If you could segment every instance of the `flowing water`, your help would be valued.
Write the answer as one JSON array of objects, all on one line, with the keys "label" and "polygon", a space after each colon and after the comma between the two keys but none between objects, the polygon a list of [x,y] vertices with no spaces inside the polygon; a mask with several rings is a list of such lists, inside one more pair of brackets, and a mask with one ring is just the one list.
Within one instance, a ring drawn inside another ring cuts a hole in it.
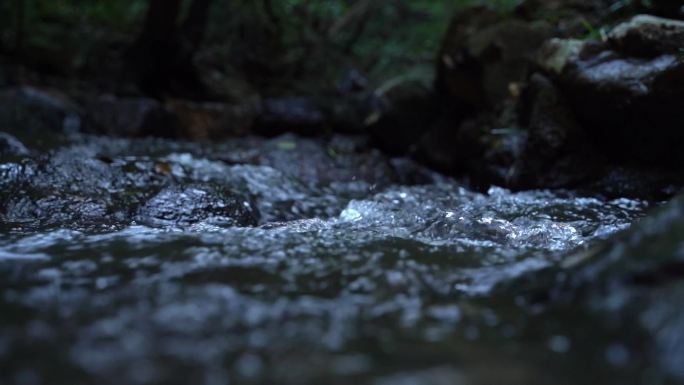
[{"label": "flowing water", "polygon": [[639,200],[580,197],[570,192],[533,191],[516,193],[495,187],[482,194],[402,160],[388,160],[372,150],[360,150],[353,140],[337,138],[326,144],[286,136],[271,140],[251,139],[204,146],[178,143],[85,138],[54,150],[48,158],[15,157],[0,165],[5,196],[0,239],[0,384],[581,384],[669,383],[673,379],[655,363],[636,326],[616,321],[585,306],[549,306],[506,284],[552,266],[627,227],[643,215],[649,205]]}]

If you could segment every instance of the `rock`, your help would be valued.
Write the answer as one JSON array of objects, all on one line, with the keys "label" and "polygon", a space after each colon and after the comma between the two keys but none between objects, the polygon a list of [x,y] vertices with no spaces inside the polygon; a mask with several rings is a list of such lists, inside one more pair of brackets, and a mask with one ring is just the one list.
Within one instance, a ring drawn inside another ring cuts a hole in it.
[{"label": "rock", "polygon": [[519,164],[528,140],[528,131],[516,128],[493,130],[482,135],[479,139],[479,145],[482,151],[477,157],[465,161],[468,166],[467,170],[471,186],[480,191],[486,191],[492,186],[501,186],[520,189],[520,179],[519,170],[522,169]]},{"label": "rock", "polygon": [[679,54],[684,48],[684,21],[674,20],[647,15],[637,15],[629,21],[621,24],[614,28],[608,35],[609,42],[617,51],[636,56],[655,56],[663,54]]},{"label": "rock", "polygon": [[520,189],[572,187],[589,178],[598,165],[602,164],[586,135],[578,123],[565,98],[550,80],[539,74],[534,74],[529,81],[530,100],[522,124],[528,128],[527,137],[522,151],[517,159],[506,185]]},{"label": "rock", "polygon": [[333,183],[364,182],[370,185],[387,186],[397,179],[386,157],[376,149],[371,149],[365,141],[339,136],[334,136],[329,140],[302,138],[290,134],[274,138],[264,143],[259,149],[258,164],[264,166],[269,166],[310,186],[327,186]]},{"label": "rock", "polygon": [[641,199],[652,202],[663,202],[671,199],[680,192],[684,183],[684,176],[677,170],[648,167],[641,167],[609,166],[596,180],[581,186],[581,193],[590,196],[600,195],[610,199],[630,198],[635,199]]},{"label": "rock", "polygon": [[139,222],[152,226],[168,227],[187,226],[203,221],[212,225],[225,226],[255,226],[258,222],[258,213],[250,201],[232,193],[227,189],[212,185],[204,185],[192,184],[187,186],[174,186],[166,188],[146,203],[139,211],[137,217]]},{"label": "rock", "polygon": [[440,103],[440,110],[435,113],[434,123],[420,141],[416,157],[431,166],[445,172],[454,173],[473,171],[482,183],[493,178],[501,183],[505,180],[510,164],[503,167],[499,164],[477,164],[487,158],[495,162],[514,161],[510,158],[518,151],[519,140],[492,135],[492,129],[517,129],[510,122],[509,111],[519,96],[520,88],[534,64],[537,50],[550,35],[551,27],[544,22],[529,22],[514,16],[506,17],[487,7],[472,7],[454,14],[439,54],[435,84],[436,95]]},{"label": "rock", "polygon": [[489,129],[486,122],[489,117],[481,116],[466,120],[455,126],[453,122],[443,115],[421,139],[414,157],[422,163],[441,172],[450,174],[463,173],[469,171],[468,162],[480,160],[486,149],[486,139]]},{"label": "rock", "polygon": [[0,220],[12,228],[40,230],[55,228],[66,228],[87,231],[100,231],[123,227],[129,224],[135,211],[163,186],[169,183],[169,176],[157,171],[153,162],[129,161],[114,162],[110,159],[101,159],[88,147],[75,146],[54,153],[49,156],[24,159],[19,163],[0,163]]},{"label": "rock", "polygon": [[347,95],[363,91],[367,88],[368,84],[368,80],[357,70],[348,71],[338,83],[337,88],[338,93],[342,95]]},{"label": "rock", "polygon": [[109,167],[104,163],[86,156],[77,157],[75,152],[73,156],[62,154],[48,160],[42,159],[25,161],[19,164],[13,163],[4,164],[7,178],[4,182],[0,200],[0,217],[5,224],[20,229],[74,228],[92,230],[99,228],[109,228],[117,223],[116,215],[111,215],[115,210],[113,196],[108,190],[114,177]]},{"label": "rock", "polygon": [[554,75],[558,75],[562,74],[564,70],[572,64],[580,59],[580,55],[587,45],[586,41],[575,39],[568,39],[552,38],[543,45],[538,53],[538,64],[548,73]]},{"label": "rock", "polygon": [[250,134],[253,128],[257,110],[256,104],[242,104],[230,105],[225,103],[211,102],[194,102],[182,100],[173,100],[166,103],[167,109],[177,117],[180,131],[179,136],[190,139],[213,139]]},{"label": "rock", "polygon": [[356,135],[367,133],[367,126],[369,123],[369,117],[373,115],[377,110],[381,109],[381,103],[379,98],[367,92],[358,92],[345,95],[336,94],[331,97],[323,99],[325,113],[328,117],[332,130],[337,133],[352,134]]},{"label": "rock", "polygon": [[437,94],[446,99],[446,104],[454,109],[459,110],[453,115],[467,115],[469,110],[480,109],[486,105],[486,99],[482,86],[482,65],[469,51],[468,43],[470,36],[477,31],[492,25],[500,20],[497,13],[485,7],[475,7],[456,13],[453,17],[444,38],[438,57],[436,85]]},{"label": "rock", "polygon": [[554,40],[544,47],[539,62],[566,97],[579,122],[592,140],[611,158],[654,165],[681,165],[684,161],[681,145],[684,141],[684,132],[681,128],[684,114],[681,102],[684,98],[684,58],[671,52],[674,46],[684,43],[676,39],[645,48],[656,36],[678,36],[678,23],[645,17],[638,17],[628,23],[616,27],[607,43]]},{"label": "rock", "polygon": [[20,157],[27,156],[31,153],[24,145],[23,143],[14,137],[4,132],[0,132],[0,158],[7,156],[11,156]]},{"label": "rock", "polygon": [[[634,347],[632,352],[647,351],[658,356],[649,362],[649,367],[659,367],[670,374],[683,379],[684,339],[678,337],[684,325],[684,309],[680,305],[684,297],[684,217],[684,196],[680,196],[633,225],[628,229],[590,248],[585,248],[575,251],[561,259],[557,265],[525,276],[511,285],[506,284],[500,288],[502,293],[524,294],[526,301],[536,304],[542,301],[545,314],[588,314],[596,322],[595,326],[606,325],[612,330],[622,330],[621,336],[638,336],[639,345]],[[628,337],[620,341],[622,364],[628,362],[632,342]],[[609,362],[614,361],[608,349],[606,355]]]},{"label": "rock", "polygon": [[302,135],[320,135],[326,131],[327,118],[323,110],[313,99],[301,97],[287,97],[285,98],[270,98],[263,100],[257,111],[257,115],[255,125],[255,131],[260,134],[268,136],[275,136],[289,132],[296,133]]},{"label": "rock", "polygon": [[71,196],[50,195],[34,199],[27,196],[17,197],[8,203],[2,216],[3,225],[11,224],[13,228],[25,230],[30,228],[35,230],[66,227],[89,231],[98,230],[108,230],[116,227],[108,216],[107,204],[96,198]]},{"label": "rock", "polygon": [[513,18],[506,18],[486,7],[474,7],[458,13],[453,18],[440,51],[437,69],[437,91],[448,99],[450,107],[466,112],[495,105],[509,96],[509,84],[524,80],[537,50],[550,35],[550,26],[542,22],[533,23]]},{"label": "rock", "polygon": [[21,86],[0,91],[0,130],[22,133],[26,135],[39,135],[45,133],[71,133],[78,132],[81,128],[81,114],[78,107],[66,96],[56,91],[41,89],[29,86]]},{"label": "rock", "polygon": [[415,145],[430,127],[438,111],[434,98],[433,92],[430,86],[419,80],[408,80],[395,84],[391,84],[389,88],[376,91],[374,108],[366,119],[367,130],[379,148],[392,154],[402,155],[408,153],[411,147]]},{"label": "rock", "polygon": [[103,96],[86,105],[89,130],[101,134],[116,136],[150,136],[177,137],[179,129],[177,119],[172,113],[156,100],[147,98],[119,98],[112,96]]},{"label": "rock", "polygon": [[204,69],[197,75],[201,78],[201,83],[206,87],[208,95],[210,95],[211,100],[219,100],[224,101],[232,105],[249,104],[258,103],[260,99],[259,95],[252,85],[243,78],[236,76],[228,76],[221,71],[208,69]]},{"label": "rock", "polygon": [[651,334],[657,347],[656,351],[664,356],[663,364],[678,375],[684,376],[681,363],[684,358],[684,341],[680,338],[672,341],[670,332],[684,327],[684,313],[678,304],[684,297],[684,259],[681,251],[684,247],[684,196],[679,196],[623,233],[591,249],[574,254],[565,259],[562,267],[568,272],[560,290],[588,297],[591,302],[607,306],[604,311],[621,312],[623,316],[638,320],[641,326]]}]

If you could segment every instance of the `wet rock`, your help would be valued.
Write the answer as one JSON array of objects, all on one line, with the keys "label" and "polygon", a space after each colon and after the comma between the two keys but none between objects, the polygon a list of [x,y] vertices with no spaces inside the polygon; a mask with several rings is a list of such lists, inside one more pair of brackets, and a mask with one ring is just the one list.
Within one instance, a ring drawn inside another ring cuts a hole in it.
[{"label": "wet rock", "polygon": [[249,200],[238,196],[226,189],[211,185],[198,185],[168,187],[147,202],[139,211],[137,217],[139,222],[149,225],[165,227],[170,226],[187,226],[201,221],[218,226],[255,226],[258,221],[258,214]]},{"label": "wet rock", "polygon": [[0,197],[0,220],[7,226],[21,230],[59,228],[77,229],[88,231],[99,231],[122,227],[129,224],[135,211],[163,186],[169,183],[169,176],[156,169],[154,165],[139,161],[116,161],[106,158],[99,159],[90,147],[74,146],[47,156],[34,159],[29,158],[17,163],[2,163],[2,173]]},{"label": "wet rock", "polygon": [[493,185],[515,188],[519,180],[518,165],[526,147],[529,135],[527,131],[517,128],[503,128],[492,130],[481,135],[478,143],[481,150],[477,157],[466,160],[468,174],[472,187],[480,191],[485,191]]},{"label": "wet rock", "polygon": [[338,133],[358,135],[367,133],[367,127],[371,122],[372,119],[368,119],[381,107],[380,99],[373,95],[366,92],[359,92],[346,95],[335,95],[323,100],[325,114],[328,116],[329,122],[334,132]]},{"label": "wet rock", "polygon": [[579,190],[588,195],[600,195],[611,198],[620,198],[625,197],[642,199],[653,202],[663,202],[671,199],[681,192],[684,181],[684,176],[676,170],[648,167],[607,166],[602,174],[596,180],[582,186]]},{"label": "wet rock", "polygon": [[656,37],[668,36],[677,37],[681,28],[678,22],[660,20],[642,16],[615,28],[608,43],[555,40],[548,43],[542,51],[540,64],[552,78],[567,99],[579,122],[592,140],[610,157],[624,161],[635,161],[653,165],[678,165],[684,162],[684,156],[679,147],[684,140],[684,133],[681,129],[684,113],[680,101],[684,99],[684,58],[671,52],[678,44],[683,44],[681,39],[663,40],[662,44],[651,44]]},{"label": "wet rock", "polygon": [[673,20],[646,15],[637,15],[629,21],[621,24],[616,27],[609,33],[608,38],[611,44],[616,50],[630,55],[641,56],[655,56],[663,54],[678,54],[684,47],[684,21]]},{"label": "wet rock", "polygon": [[449,104],[452,108],[461,109],[467,114],[468,110],[481,109],[499,102],[509,96],[509,84],[524,80],[537,50],[550,35],[550,27],[542,22],[532,23],[513,18],[505,18],[498,13],[486,7],[474,7],[458,13],[452,19],[440,52],[437,70],[437,90],[447,98]]},{"label": "wet rock", "polygon": [[117,228],[115,219],[108,216],[108,207],[107,203],[93,197],[53,195],[47,195],[42,197],[32,197],[26,196],[13,198],[7,204],[2,219],[3,225],[10,225],[15,230],[59,228],[70,228],[107,230]]},{"label": "wet rock", "polygon": [[684,324],[684,313],[678,304],[684,297],[684,257],[682,253],[684,245],[684,197],[680,196],[642,220],[627,231],[591,249],[576,253],[566,258],[561,265],[565,272],[557,296],[569,296],[580,299],[583,305],[601,312],[609,312],[631,322],[635,322],[649,334],[653,345],[652,350],[661,357],[660,365],[679,377],[684,377],[681,363],[684,358],[684,341],[678,334]]},{"label": "wet rock", "polygon": [[215,102],[194,102],[182,100],[173,100],[166,103],[167,109],[177,117],[180,131],[179,136],[190,139],[198,139],[221,138],[233,136],[250,134],[253,127],[257,109],[255,104],[232,105]]},{"label": "wet rock", "polygon": [[517,159],[507,184],[519,188],[527,189],[534,188],[550,188],[571,187],[588,178],[595,170],[594,166],[601,163],[586,134],[581,128],[565,98],[550,80],[539,74],[534,74],[529,81],[529,110],[525,114],[523,125],[529,128],[523,150]]},{"label": "wet rock", "polygon": [[260,99],[258,92],[247,80],[238,76],[228,76],[221,71],[207,69],[203,69],[198,75],[200,77],[202,84],[206,87],[208,95],[210,95],[212,100],[218,100],[225,101],[230,104],[258,103]]},{"label": "wet rock", "polygon": [[466,163],[468,159],[479,158],[484,150],[482,138],[486,134],[478,118],[469,119],[459,124],[455,124],[452,120],[445,116],[440,116],[431,129],[421,138],[414,156],[418,161],[438,171],[451,174],[464,172],[467,168]]},{"label": "wet rock", "polygon": [[312,99],[301,97],[290,97],[286,98],[271,98],[263,100],[258,110],[255,125],[255,131],[260,134],[270,136],[274,136],[288,132],[291,132],[303,135],[319,135],[325,132],[327,120],[322,108]]},{"label": "wet rock", "polygon": [[113,225],[121,218],[114,214],[114,202],[112,194],[108,190],[113,179],[113,174],[106,164],[94,159],[70,159],[56,157],[48,161],[42,160],[5,164],[6,177],[0,197],[0,217],[5,225],[21,229],[40,229],[58,227],[91,229]]},{"label": "wet rock", "polygon": [[331,140],[301,138],[293,135],[284,135],[268,141],[261,148],[257,161],[259,165],[272,167],[310,186],[326,186],[332,183],[363,182],[372,185],[386,186],[395,181],[396,177],[391,165],[386,157],[376,149],[372,149],[363,138],[355,137],[333,136]]},{"label": "wet rock", "polygon": [[492,129],[516,129],[515,124],[509,124],[512,107],[519,95],[521,87],[534,63],[535,53],[551,33],[550,25],[544,22],[530,22],[517,17],[506,17],[487,7],[473,7],[457,13],[452,20],[439,53],[435,86],[437,96],[441,103],[441,109],[428,133],[422,137],[418,150],[418,158],[437,169],[448,172],[463,172],[476,167],[479,179],[487,180],[490,173],[499,174],[498,180],[506,179],[507,172],[497,165],[476,165],[484,157],[509,160],[517,150],[518,140],[501,141],[502,137],[491,136]]},{"label": "wet rock", "polygon": [[367,88],[368,84],[367,78],[362,75],[358,70],[349,70],[340,80],[337,85],[337,91],[342,95],[346,95],[356,93],[363,91]]},{"label": "wet rock", "polygon": [[86,108],[90,131],[115,136],[150,136],[177,137],[179,130],[177,118],[159,102],[153,99],[143,98],[119,98],[112,96],[104,96],[87,104]]},{"label": "wet rock", "polygon": [[44,133],[73,133],[81,130],[81,115],[77,106],[66,96],[56,91],[41,89],[29,86],[21,86],[0,91],[0,130],[25,133],[27,135],[40,135]]},{"label": "wet rock", "polygon": [[26,156],[30,154],[30,151],[25,147],[23,143],[14,137],[4,132],[0,132],[0,157],[13,156]]}]

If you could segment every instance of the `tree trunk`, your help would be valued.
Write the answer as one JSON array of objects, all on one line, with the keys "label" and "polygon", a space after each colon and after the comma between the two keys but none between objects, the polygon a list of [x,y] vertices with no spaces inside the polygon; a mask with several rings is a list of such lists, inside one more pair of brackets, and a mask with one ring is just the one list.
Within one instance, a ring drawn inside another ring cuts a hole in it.
[{"label": "tree trunk", "polygon": [[16,13],[14,37],[14,46],[12,47],[16,55],[21,56],[23,52],[24,39],[25,23],[25,17],[26,5],[24,0],[15,0]]},{"label": "tree trunk", "polygon": [[180,97],[192,99],[201,99],[206,97],[206,91],[198,76],[193,60],[204,36],[211,0],[193,0],[186,19],[181,25],[179,21],[181,9],[181,0],[151,0],[142,32],[136,41],[127,52],[125,59],[132,77],[143,93],[157,98],[172,97]]},{"label": "tree trunk", "polygon": [[190,51],[193,55],[199,48],[204,38],[208,22],[209,10],[211,4],[211,0],[194,0],[189,9],[188,14],[182,28],[182,33]]},{"label": "tree trunk", "polygon": [[163,40],[177,32],[177,26],[181,4],[181,0],[151,0],[146,17],[145,22],[141,36],[141,39],[156,40]]}]

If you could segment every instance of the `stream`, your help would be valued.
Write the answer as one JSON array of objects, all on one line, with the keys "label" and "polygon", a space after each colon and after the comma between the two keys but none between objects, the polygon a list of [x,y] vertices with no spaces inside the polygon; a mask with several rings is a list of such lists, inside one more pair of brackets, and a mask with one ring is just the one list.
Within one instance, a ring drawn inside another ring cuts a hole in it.
[{"label": "stream", "polygon": [[[563,263],[570,256],[604,242],[645,215],[651,204],[638,200],[580,196],[570,191],[510,191],[495,187],[483,192],[472,191],[458,181],[428,171],[406,159],[388,159],[356,138],[334,137],[326,142],[289,136],[271,139],[243,138],[210,145],[147,139],[133,140],[79,136],[27,145],[27,151],[3,157],[0,166],[0,339],[0,384],[376,384],[659,384],[678,383],[672,369],[653,352],[642,328],[585,305],[552,306],[549,299],[536,300],[514,282]],[[48,155],[35,155],[49,146]]]}]

